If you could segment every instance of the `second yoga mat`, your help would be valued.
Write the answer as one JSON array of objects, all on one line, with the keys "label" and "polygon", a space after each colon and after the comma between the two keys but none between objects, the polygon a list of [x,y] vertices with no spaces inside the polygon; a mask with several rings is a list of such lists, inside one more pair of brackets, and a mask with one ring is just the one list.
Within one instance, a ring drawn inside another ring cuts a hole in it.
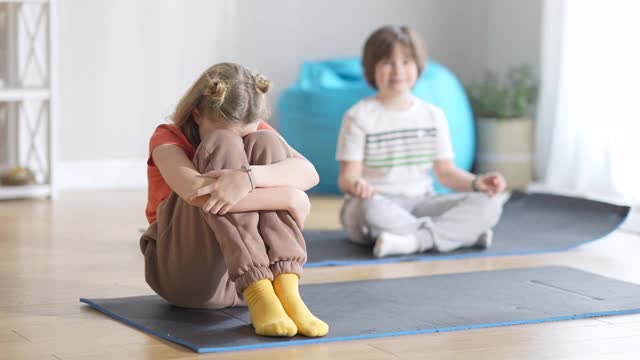
[{"label": "second yoga mat", "polygon": [[546,194],[526,194],[515,192],[505,204],[500,222],[495,227],[492,247],[486,250],[462,249],[449,253],[438,253],[428,252],[406,256],[396,256],[379,259],[372,256],[371,248],[360,246],[348,241],[346,233],[339,231],[307,230],[303,233],[307,244],[308,260],[306,267],[314,267],[340,265],[362,265],[403,261],[430,260],[517,255],[564,251],[603,237],[618,228],[626,218],[629,211],[629,207],[578,198]]}]

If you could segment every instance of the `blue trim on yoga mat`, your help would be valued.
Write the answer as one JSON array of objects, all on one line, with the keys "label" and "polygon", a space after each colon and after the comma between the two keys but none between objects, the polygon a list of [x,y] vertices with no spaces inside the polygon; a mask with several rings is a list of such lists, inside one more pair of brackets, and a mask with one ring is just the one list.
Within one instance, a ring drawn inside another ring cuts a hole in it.
[{"label": "blue trim on yoga mat", "polygon": [[334,266],[359,266],[402,262],[425,261],[436,261],[475,258],[503,257],[508,256],[513,256],[532,255],[561,252],[571,250],[589,243],[600,240],[610,235],[614,232],[621,228],[628,219],[632,209],[629,208],[621,222],[613,229],[603,236],[566,247],[537,251],[519,251],[499,253],[491,253],[487,254],[482,252],[445,255],[440,255],[436,256],[432,255],[417,256],[415,255],[395,257],[378,259],[374,258],[365,260],[331,260],[304,264],[304,268],[310,268]]},{"label": "blue trim on yoga mat", "polygon": [[309,344],[327,343],[345,341],[387,337],[413,335],[433,333],[497,327],[541,323],[597,317],[607,316],[636,314],[640,313],[640,309],[586,313],[567,316],[543,318],[528,320],[501,322],[471,325],[436,328],[431,328],[407,331],[391,332],[367,335],[359,335],[330,338],[318,338],[305,340],[285,341],[278,343],[226,347],[200,348],[192,344],[167,335],[162,335],[149,329],[129,321],[107,310],[87,299],[80,298],[80,302],[84,303],[113,318],[128,325],[160,338],[180,344],[199,353],[218,353],[245,350],[262,349]]}]

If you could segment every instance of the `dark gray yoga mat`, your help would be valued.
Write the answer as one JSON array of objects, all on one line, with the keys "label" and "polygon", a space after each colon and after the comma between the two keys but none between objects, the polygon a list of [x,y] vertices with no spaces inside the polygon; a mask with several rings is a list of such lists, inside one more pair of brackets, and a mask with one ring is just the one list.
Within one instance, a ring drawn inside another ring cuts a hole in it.
[{"label": "dark gray yoga mat", "polygon": [[173,307],[157,296],[146,296],[110,299],[81,299],[81,301],[114,318],[153,335],[181,344],[198,352],[219,352],[382,337],[439,332],[576,319],[600,316],[640,313],[640,285],[629,283],[566,267],[541,267],[535,268],[502,270],[393,279],[360,281],[301,286],[301,294],[311,310],[330,325],[330,333],[324,338],[311,339],[298,336],[291,338],[271,338],[254,335],[247,308],[233,308],[218,310],[195,310]]},{"label": "dark gray yoga mat", "polygon": [[618,228],[626,218],[629,212],[629,207],[579,198],[537,193],[529,194],[514,192],[504,206],[501,220],[494,228],[493,246],[485,250],[470,248],[460,249],[450,253],[440,253],[428,252],[406,256],[393,256],[381,259],[373,257],[371,248],[357,245],[348,241],[346,232],[340,231],[305,230],[304,234],[307,245],[308,260],[305,267],[313,267],[343,265],[361,265],[404,261],[429,260],[516,255],[564,251],[603,237]]}]

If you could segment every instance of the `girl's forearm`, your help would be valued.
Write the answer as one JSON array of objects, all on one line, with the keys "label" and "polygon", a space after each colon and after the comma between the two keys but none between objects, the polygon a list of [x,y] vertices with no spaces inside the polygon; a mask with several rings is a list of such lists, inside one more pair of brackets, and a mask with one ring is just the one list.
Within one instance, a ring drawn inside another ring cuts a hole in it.
[{"label": "girl's forearm", "polygon": [[305,191],[317,185],[319,181],[319,177],[313,165],[307,160],[300,158],[289,158],[282,161],[269,165],[255,165],[251,166],[257,188],[285,187],[290,186]]},{"label": "girl's forearm", "polygon": [[[228,212],[232,213],[253,211],[268,210],[289,210],[292,204],[292,200],[294,191],[300,191],[289,187],[273,187],[271,188],[258,188],[249,193],[241,200],[232,207]],[[198,207],[202,207],[209,198],[209,195],[198,197],[191,202],[191,205]]]},{"label": "girl's forearm", "polygon": [[270,188],[258,188],[250,192],[241,200],[232,207],[229,211],[233,213],[238,212],[256,211],[265,210],[288,210],[292,204],[292,193],[295,189],[288,187],[272,187]]}]

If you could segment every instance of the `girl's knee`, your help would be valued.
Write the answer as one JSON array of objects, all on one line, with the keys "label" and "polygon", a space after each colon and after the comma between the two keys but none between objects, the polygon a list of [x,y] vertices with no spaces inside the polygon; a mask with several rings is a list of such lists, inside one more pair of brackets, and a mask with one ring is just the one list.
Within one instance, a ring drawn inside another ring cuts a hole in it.
[{"label": "girl's knee", "polygon": [[244,138],[245,143],[249,142],[258,143],[263,143],[275,145],[279,145],[282,144],[282,140],[280,136],[274,131],[270,130],[256,130],[246,135]]},{"label": "girl's knee", "polygon": [[244,137],[244,148],[250,163],[258,165],[263,164],[270,164],[294,156],[286,142],[274,131],[268,130],[259,130],[249,134]]},{"label": "girl's knee", "polygon": [[[198,171],[202,173],[211,170],[231,167],[236,168],[241,166],[246,162],[246,158],[244,154],[244,144],[241,136],[231,130],[223,129],[218,129],[210,133],[206,138],[202,140],[195,153],[193,161]],[[237,162],[233,160],[237,158]]]},{"label": "girl's knee", "polygon": [[223,147],[236,146],[242,143],[242,139],[240,135],[233,131],[228,129],[218,129],[213,131],[203,139],[201,143],[198,148],[204,147],[208,149],[213,149],[217,147]]},{"label": "girl's knee", "polygon": [[258,149],[263,150],[261,149],[271,150],[288,149],[288,147],[281,137],[274,131],[268,130],[257,130],[245,136],[244,139],[245,146],[247,149],[252,148],[257,150]]}]

